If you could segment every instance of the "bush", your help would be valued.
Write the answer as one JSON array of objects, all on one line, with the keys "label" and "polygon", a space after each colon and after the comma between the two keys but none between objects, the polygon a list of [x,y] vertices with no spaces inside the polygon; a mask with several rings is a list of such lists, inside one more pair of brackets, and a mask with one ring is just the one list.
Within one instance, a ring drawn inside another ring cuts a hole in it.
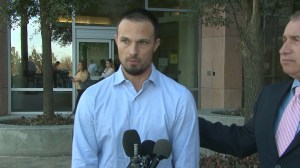
[{"label": "bush", "polygon": [[33,126],[34,125],[72,125],[74,121],[72,115],[65,115],[65,116],[61,114],[56,114],[52,116],[46,115],[37,115],[34,117],[30,117],[26,118],[23,116],[19,118],[17,118],[2,120],[0,122],[0,124],[21,125]]},{"label": "bush", "polygon": [[201,160],[200,162],[201,168],[257,168],[259,167],[259,163],[258,159],[257,154],[252,155],[248,157],[243,158],[239,158],[227,155],[221,154],[215,154],[207,156],[202,154],[201,155]]}]

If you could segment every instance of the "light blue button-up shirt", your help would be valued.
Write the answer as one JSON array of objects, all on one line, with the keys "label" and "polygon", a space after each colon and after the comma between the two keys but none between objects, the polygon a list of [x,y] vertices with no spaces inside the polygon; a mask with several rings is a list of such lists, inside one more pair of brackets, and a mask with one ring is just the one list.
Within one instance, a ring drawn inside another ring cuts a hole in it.
[{"label": "light blue button-up shirt", "polygon": [[156,70],[152,64],[152,71],[149,79],[144,82],[141,90],[137,93],[131,81],[126,80],[120,67],[116,73],[87,89],[81,97],[77,109],[74,126],[74,133],[72,155],[72,168],[125,168],[129,164],[130,158],[125,154],[122,143],[123,133],[129,129],[136,129],[142,141],[147,140],[152,140],[156,142],[159,139],[168,139],[172,145],[172,152],[169,158],[159,162],[158,168],[194,168],[199,167],[199,158],[200,154],[197,110],[193,96],[188,89]]}]

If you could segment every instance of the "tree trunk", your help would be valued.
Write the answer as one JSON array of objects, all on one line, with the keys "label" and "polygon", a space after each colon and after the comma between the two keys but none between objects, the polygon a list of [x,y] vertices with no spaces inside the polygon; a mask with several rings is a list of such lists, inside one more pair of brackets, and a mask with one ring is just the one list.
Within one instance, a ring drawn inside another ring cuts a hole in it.
[{"label": "tree trunk", "polygon": [[243,70],[243,112],[247,121],[253,113],[253,106],[258,95],[263,86],[264,80],[263,64],[264,60],[263,47],[263,40],[262,19],[260,7],[260,0],[252,0],[252,8],[247,7],[246,11],[247,10],[251,9],[250,16],[244,17],[250,19],[246,22],[242,22],[238,24],[240,28],[241,46],[241,58]]},{"label": "tree trunk", "polygon": [[261,52],[257,52],[260,50],[255,51],[251,51],[247,46],[243,46],[241,49],[242,58],[243,76],[243,113],[246,120],[250,118],[253,113],[253,106],[258,95],[263,85],[263,57],[263,53]]},{"label": "tree trunk", "polygon": [[22,84],[21,82],[21,87],[27,87],[28,77],[28,33],[27,29],[28,19],[24,10],[24,14],[21,18],[20,34],[21,36],[21,78]]},{"label": "tree trunk", "polygon": [[45,115],[50,115],[50,116],[54,115],[54,109],[53,90],[53,79],[52,72],[53,74],[52,65],[52,60],[51,39],[51,34],[50,23],[47,19],[49,18],[47,8],[47,0],[41,0],[40,3],[41,21],[41,25],[42,45],[42,52],[43,58],[42,57],[43,86],[43,111]]}]

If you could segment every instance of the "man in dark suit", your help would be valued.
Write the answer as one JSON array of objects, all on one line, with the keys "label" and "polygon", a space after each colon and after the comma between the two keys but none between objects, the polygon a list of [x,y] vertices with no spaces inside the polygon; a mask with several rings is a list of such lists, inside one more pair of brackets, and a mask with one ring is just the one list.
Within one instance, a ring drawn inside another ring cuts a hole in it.
[{"label": "man in dark suit", "polygon": [[[202,118],[199,118],[199,123],[201,136],[200,137],[201,147],[207,148],[222,153],[224,153],[239,157],[243,157],[248,156],[257,152],[259,157],[260,167],[265,168],[275,167],[292,168],[300,167],[300,121],[297,119],[295,126],[295,130],[290,142],[287,144],[287,148],[283,150],[283,153],[279,152],[278,129],[284,114],[287,114],[285,110],[295,93],[295,88],[300,86],[300,10],[291,16],[290,20],[285,29],[283,36],[283,44],[279,52],[280,54],[280,62],[284,72],[294,79],[292,82],[283,82],[267,86],[262,90],[255,104],[253,117],[243,126],[232,125],[230,126],[226,126],[219,123],[212,123]],[[292,110],[294,114],[300,116],[300,108]],[[290,126],[284,128],[283,132],[287,132]]]}]

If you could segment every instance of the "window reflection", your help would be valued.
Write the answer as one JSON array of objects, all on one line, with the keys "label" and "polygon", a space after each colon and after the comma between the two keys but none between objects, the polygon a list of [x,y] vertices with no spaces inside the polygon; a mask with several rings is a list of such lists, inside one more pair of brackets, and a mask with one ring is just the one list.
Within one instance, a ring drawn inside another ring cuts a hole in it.
[{"label": "window reflection", "polygon": [[[41,69],[42,68],[41,61],[29,56],[29,59],[24,63],[20,61],[12,61],[12,66],[11,87],[14,88],[43,88],[43,75]],[[56,88],[72,88],[71,73],[72,75],[72,65],[71,58],[66,57],[66,58],[61,59],[60,64],[56,67],[57,69],[53,75],[53,80],[54,82],[53,87]],[[22,69],[20,68],[24,66],[27,67],[24,71],[20,70]]]},{"label": "window reflection", "polygon": [[[27,31],[28,37],[21,40],[21,35],[22,33],[20,27],[17,27],[11,30],[11,59],[10,57],[11,65],[11,88],[43,88],[42,59],[42,48],[41,35],[38,28],[39,24],[36,22],[36,18],[31,18],[27,26]],[[60,66],[58,67],[61,73],[59,73],[56,81],[57,85],[57,88],[69,88],[73,86],[68,85],[68,81],[66,78],[65,74],[71,74],[72,70],[72,41],[71,23],[58,24],[59,23],[53,27],[52,42],[52,59],[53,63],[60,61]],[[24,51],[21,50],[21,43],[29,43],[23,46]]]},{"label": "window reflection", "polygon": [[[11,96],[12,104],[12,111],[17,112],[23,112],[27,111],[34,112],[42,112],[43,110],[43,92],[39,91],[23,91],[17,92],[19,91],[14,91]],[[71,111],[72,103],[72,92],[65,92],[59,91],[61,92],[54,92],[54,109],[56,112],[63,111]]]}]

